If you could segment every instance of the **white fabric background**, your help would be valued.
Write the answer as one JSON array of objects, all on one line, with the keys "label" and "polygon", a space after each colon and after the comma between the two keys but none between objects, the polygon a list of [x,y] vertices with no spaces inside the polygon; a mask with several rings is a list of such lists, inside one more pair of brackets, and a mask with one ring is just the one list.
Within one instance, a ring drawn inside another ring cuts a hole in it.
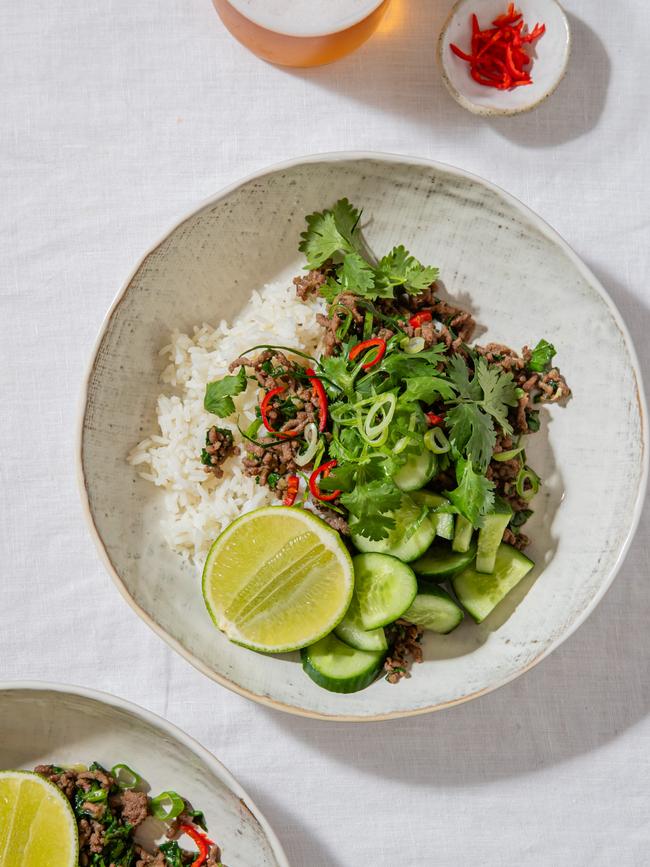
[{"label": "white fabric background", "polygon": [[633,333],[648,378],[650,359],[648,336],[650,129],[645,48],[650,32],[650,8],[646,3],[568,0],[575,45],[568,77],[551,100],[530,116],[488,122],[466,114],[445,93],[434,64],[434,42],[451,0],[395,0],[384,30],[355,55],[330,67],[302,72],[270,67],[250,55],[226,33],[208,0],[3,0],[0,33],[1,248],[0,375],[2,386],[2,582],[0,586],[0,679],[53,679],[102,688],[138,702],[181,726],[216,753],[249,790],[277,830],[295,867],[355,867],[360,864],[561,867],[568,865],[650,864],[650,597],[648,512],[615,585],[590,620],[553,656],[520,680],[490,696],[438,715],[359,727],[307,721],[263,709],[205,679],[164,645],[124,604],[102,567],[83,523],[75,480],[74,443],[81,378],[106,307],[141,253],[193,204],[253,169],[303,153],[341,149],[378,149],[433,157],[478,173],[509,190],[548,220],[574,246],[612,294]]}]

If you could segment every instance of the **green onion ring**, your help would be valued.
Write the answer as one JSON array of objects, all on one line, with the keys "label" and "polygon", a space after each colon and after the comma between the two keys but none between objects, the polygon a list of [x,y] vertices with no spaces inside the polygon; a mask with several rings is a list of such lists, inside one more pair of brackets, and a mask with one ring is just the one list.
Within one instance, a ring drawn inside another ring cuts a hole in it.
[{"label": "green onion ring", "polygon": [[444,431],[439,427],[433,427],[425,433],[423,438],[425,447],[434,454],[438,455],[448,453],[451,447],[448,439]]},{"label": "green onion ring", "polygon": [[141,781],[141,777],[126,764],[116,764],[111,770],[111,776],[115,779],[116,783],[120,789],[134,789]]},{"label": "green onion ring", "polygon": [[[526,467],[521,469],[517,477],[515,485],[518,496],[525,500],[530,500],[535,496],[539,489],[540,483],[540,477],[531,469]],[[525,487],[526,482],[530,482],[530,488]]]},{"label": "green onion ring", "polygon": [[185,810],[185,801],[174,791],[166,791],[151,799],[151,811],[154,817],[162,821],[169,821],[178,817]]}]

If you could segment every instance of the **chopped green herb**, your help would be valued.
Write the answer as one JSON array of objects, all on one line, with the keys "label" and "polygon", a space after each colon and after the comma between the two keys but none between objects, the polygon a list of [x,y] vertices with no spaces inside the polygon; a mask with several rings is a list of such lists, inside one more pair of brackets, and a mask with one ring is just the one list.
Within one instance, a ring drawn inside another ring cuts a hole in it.
[{"label": "chopped green herb", "polygon": [[543,338],[533,350],[531,356],[530,360],[527,366],[528,370],[541,373],[550,369],[554,355],[556,354],[556,350],[554,346]]},{"label": "chopped green herb", "polygon": [[221,418],[225,418],[235,412],[235,408],[232,397],[242,393],[247,388],[247,379],[243,365],[236,376],[226,376],[207,385],[204,400],[204,406],[207,411],[216,415]]}]

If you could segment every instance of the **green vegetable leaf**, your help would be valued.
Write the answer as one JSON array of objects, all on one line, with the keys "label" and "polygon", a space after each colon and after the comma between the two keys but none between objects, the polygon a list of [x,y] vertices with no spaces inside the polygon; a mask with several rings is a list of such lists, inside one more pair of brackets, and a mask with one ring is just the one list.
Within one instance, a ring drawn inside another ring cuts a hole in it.
[{"label": "green vegetable leaf", "polygon": [[170,841],[160,844],[159,849],[164,854],[167,867],[184,867],[184,863],[182,859],[182,850],[176,841]]},{"label": "green vegetable leaf", "polygon": [[338,229],[334,215],[331,211],[325,211],[321,213],[317,212],[307,216],[307,230],[301,234],[302,241],[299,246],[300,251],[306,255],[308,268],[317,268],[340,251],[352,252],[351,245]]},{"label": "green vegetable leaf", "polygon": [[332,386],[341,391],[347,392],[353,389],[353,379],[349,370],[345,357],[341,356],[331,356],[329,357],[322,357],[319,363],[319,375],[327,391],[333,396]]},{"label": "green vegetable leaf", "polygon": [[483,475],[475,472],[471,461],[460,459],[456,466],[456,472],[458,487],[451,491],[446,491],[445,494],[462,515],[475,526],[479,525],[482,516],[490,512],[494,505],[494,484]]},{"label": "green vegetable leaf", "polygon": [[449,362],[447,372],[449,378],[455,386],[461,399],[476,401],[482,399],[482,391],[477,377],[469,378],[469,370],[465,361],[460,355],[454,355]]},{"label": "green vegetable leaf", "polygon": [[449,432],[449,439],[452,446],[459,454],[465,454],[483,473],[488,467],[496,441],[496,437],[493,424],[490,417],[475,403],[460,403],[445,414],[445,422]]},{"label": "green vegetable leaf", "polygon": [[375,283],[375,275],[374,271],[368,263],[357,253],[348,253],[344,258],[342,266],[338,272],[337,276],[340,283],[339,291],[350,291],[359,295],[374,294],[373,291]]},{"label": "green vegetable leaf", "polygon": [[366,483],[358,483],[352,491],[341,496],[341,502],[349,511],[351,518],[350,525],[354,532],[373,540],[379,540],[385,537],[395,525],[394,519],[388,513],[399,508],[403,495],[390,479],[377,479]]},{"label": "green vegetable leaf", "polygon": [[207,384],[204,401],[204,406],[207,411],[216,415],[221,418],[225,418],[235,412],[235,407],[232,398],[246,390],[247,380],[243,365],[237,375],[227,376]]},{"label": "green vegetable leaf", "polygon": [[346,197],[336,202],[332,209],[332,212],[336,226],[339,232],[351,246],[355,247],[358,233],[358,226],[361,215],[361,211],[357,209],[349,202]]},{"label": "green vegetable leaf", "polygon": [[542,373],[550,369],[553,357],[556,353],[555,347],[544,339],[541,339],[532,352],[530,360],[527,366],[530,371]]},{"label": "green vegetable leaf", "polygon": [[506,434],[512,433],[512,429],[507,419],[508,407],[515,407],[518,402],[516,391],[517,387],[510,372],[505,372],[496,367],[489,367],[484,358],[479,358],[477,365],[475,378],[480,385],[483,392],[482,405],[486,411],[491,414]]},{"label": "green vegetable leaf", "polygon": [[455,393],[452,387],[448,381],[438,376],[415,376],[406,380],[406,388],[402,397],[409,401],[416,400],[420,400],[428,404],[433,403],[436,399],[440,397],[447,401],[455,397]]},{"label": "green vegetable leaf", "polygon": [[418,294],[438,279],[439,272],[437,268],[425,267],[406,250],[403,245],[399,245],[380,260],[377,270],[377,285],[379,289],[384,290],[390,289],[389,298],[394,287],[403,286],[410,294]]}]

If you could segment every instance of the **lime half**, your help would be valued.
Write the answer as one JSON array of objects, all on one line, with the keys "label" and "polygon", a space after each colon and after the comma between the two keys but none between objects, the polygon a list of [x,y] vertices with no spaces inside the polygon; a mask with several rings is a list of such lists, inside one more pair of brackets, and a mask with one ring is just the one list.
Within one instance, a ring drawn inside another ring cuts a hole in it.
[{"label": "lime half", "polygon": [[351,559],[339,535],[320,519],[301,508],[273,506],[252,511],[233,522],[217,539],[210,550],[203,572],[203,593],[207,608],[214,622],[230,639],[251,649],[272,653],[296,650],[312,644],[328,633],[341,621],[350,603],[354,584],[354,576]]},{"label": "lime half", "polygon": [[73,811],[67,799],[54,784],[34,773],[23,771],[0,771],[0,867],[76,867],[79,855],[77,825]]}]

